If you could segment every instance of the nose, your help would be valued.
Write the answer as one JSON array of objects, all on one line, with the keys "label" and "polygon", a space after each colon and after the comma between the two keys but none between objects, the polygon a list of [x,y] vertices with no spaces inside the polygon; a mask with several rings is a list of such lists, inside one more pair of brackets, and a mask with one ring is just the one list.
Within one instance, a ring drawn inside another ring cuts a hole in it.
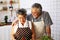
[{"label": "nose", "polygon": [[23,21],[23,18],[19,19],[22,21]]}]

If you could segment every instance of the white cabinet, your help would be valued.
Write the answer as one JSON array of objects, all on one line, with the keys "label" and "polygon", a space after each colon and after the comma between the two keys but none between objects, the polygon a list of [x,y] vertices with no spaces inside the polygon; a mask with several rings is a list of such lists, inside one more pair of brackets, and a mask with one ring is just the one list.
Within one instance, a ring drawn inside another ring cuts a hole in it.
[{"label": "white cabinet", "polygon": [[10,35],[11,29],[11,25],[6,25],[8,26],[0,26],[0,40],[10,40]]}]

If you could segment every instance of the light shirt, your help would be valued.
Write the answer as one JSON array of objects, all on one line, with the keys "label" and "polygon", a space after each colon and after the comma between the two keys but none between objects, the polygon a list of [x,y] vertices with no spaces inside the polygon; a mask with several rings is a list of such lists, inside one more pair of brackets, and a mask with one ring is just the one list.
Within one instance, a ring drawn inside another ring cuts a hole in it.
[{"label": "light shirt", "polygon": [[32,29],[32,26],[31,21],[27,21],[27,19],[25,23],[24,22],[24,27],[20,22],[19,20],[18,25],[17,23],[14,27],[14,33],[16,33],[18,26],[19,28],[23,28],[30,27],[28,28]]}]

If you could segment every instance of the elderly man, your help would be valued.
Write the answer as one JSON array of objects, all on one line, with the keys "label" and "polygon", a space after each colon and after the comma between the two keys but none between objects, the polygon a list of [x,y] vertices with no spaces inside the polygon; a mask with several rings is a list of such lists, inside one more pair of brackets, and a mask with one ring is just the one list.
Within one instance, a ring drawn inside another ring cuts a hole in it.
[{"label": "elderly man", "polygon": [[[42,6],[38,3],[34,3],[32,6],[31,10],[31,14],[27,16],[27,20],[32,21],[33,25],[34,25],[35,33],[33,37],[35,37],[35,40],[40,40],[41,37],[45,34],[49,36],[50,38],[51,36],[51,30],[50,26],[53,24],[51,19],[49,13],[45,11],[42,11]],[[13,26],[16,21],[17,23],[17,21],[16,19],[14,23],[13,21]]]}]

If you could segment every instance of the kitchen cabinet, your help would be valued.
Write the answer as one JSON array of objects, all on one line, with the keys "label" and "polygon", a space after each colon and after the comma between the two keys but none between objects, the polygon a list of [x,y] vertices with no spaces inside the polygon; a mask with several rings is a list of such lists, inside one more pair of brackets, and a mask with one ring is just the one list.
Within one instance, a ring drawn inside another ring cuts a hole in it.
[{"label": "kitchen cabinet", "polygon": [[6,25],[4,26],[0,26],[0,40],[11,40],[10,34],[11,30],[12,25],[11,27],[11,25]]}]

